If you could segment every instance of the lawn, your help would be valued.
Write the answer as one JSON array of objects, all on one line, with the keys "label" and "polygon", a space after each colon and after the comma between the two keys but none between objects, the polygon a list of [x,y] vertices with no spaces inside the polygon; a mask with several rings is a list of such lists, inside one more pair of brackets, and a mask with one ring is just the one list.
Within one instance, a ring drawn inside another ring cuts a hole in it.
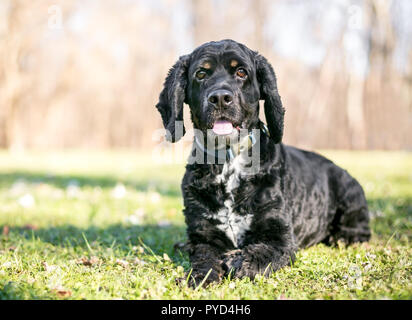
[{"label": "lawn", "polygon": [[54,153],[36,152],[12,155],[4,151],[0,153],[0,299],[412,299],[412,251],[410,242],[412,238],[412,154],[404,152],[358,152],[328,151],[322,152],[357,178],[365,189],[371,213],[372,239],[366,244],[332,248],[321,244],[298,252],[296,263],[275,273],[269,278],[230,280],[204,288],[193,289],[176,284],[175,280],[191,268],[187,254],[174,249],[174,244],[186,240],[180,184],[184,171],[184,164],[157,164],[151,157],[129,152],[68,152]]}]

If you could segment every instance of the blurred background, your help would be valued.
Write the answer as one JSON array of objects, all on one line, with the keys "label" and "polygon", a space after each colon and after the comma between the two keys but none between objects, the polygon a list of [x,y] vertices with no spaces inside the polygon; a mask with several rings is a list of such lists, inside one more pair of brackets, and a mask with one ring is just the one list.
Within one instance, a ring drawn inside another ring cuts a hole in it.
[{"label": "blurred background", "polygon": [[[158,143],[152,139],[153,132],[162,126],[155,105],[168,70],[180,55],[188,53],[204,42],[229,38],[243,43],[267,57],[277,73],[279,90],[286,110],[285,143],[307,148],[412,150],[412,0],[211,0],[61,0],[0,0],[0,148],[12,150],[117,149],[149,150]],[[187,105],[185,115],[187,128],[190,122]]]}]

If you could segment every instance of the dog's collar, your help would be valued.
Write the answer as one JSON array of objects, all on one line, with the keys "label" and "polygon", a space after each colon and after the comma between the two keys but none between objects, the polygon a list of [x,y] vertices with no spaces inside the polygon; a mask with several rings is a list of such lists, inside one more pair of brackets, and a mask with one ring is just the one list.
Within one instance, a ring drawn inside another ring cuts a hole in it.
[{"label": "dog's collar", "polygon": [[[226,147],[226,152],[224,153],[219,150],[214,149],[212,150],[205,148],[203,144],[198,140],[195,135],[195,142],[198,146],[202,152],[206,152],[209,155],[225,161],[227,159],[231,160],[233,159],[242,152],[251,148],[256,144],[257,140],[254,133],[253,129],[249,134],[239,141],[239,143]],[[270,133],[266,124],[260,121],[259,124],[259,129],[266,135],[270,138]]]}]

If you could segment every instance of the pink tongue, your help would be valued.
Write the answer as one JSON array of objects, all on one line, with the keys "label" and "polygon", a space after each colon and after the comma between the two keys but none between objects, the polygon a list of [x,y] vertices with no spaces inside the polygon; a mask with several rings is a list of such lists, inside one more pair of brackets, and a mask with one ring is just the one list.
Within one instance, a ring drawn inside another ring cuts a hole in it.
[{"label": "pink tongue", "polygon": [[233,129],[233,124],[228,121],[219,120],[215,122],[213,127],[213,131],[215,134],[222,135],[230,134],[231,133]]}]

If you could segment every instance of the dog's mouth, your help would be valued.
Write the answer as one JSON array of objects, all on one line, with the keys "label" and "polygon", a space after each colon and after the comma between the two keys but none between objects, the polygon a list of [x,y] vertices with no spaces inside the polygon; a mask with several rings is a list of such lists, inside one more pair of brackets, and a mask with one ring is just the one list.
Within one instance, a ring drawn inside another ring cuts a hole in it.
[{"label": "dog's mouth", "polygon": [[226,135],[232,133],[233,129],[233,125],[230,121],[224,120],[217,120],[214,124],[212,129],[215,134],[220,135]]},{"label": "dog's mouth", "polygon": [[215,134],[218,135],[228,135],[232,133],[234,129],[238,130],[240,129],[239,126],[233,126],[235,125],[231,122],[225,119],[220,119],[216,121],[215,122],[212,129]]}]

